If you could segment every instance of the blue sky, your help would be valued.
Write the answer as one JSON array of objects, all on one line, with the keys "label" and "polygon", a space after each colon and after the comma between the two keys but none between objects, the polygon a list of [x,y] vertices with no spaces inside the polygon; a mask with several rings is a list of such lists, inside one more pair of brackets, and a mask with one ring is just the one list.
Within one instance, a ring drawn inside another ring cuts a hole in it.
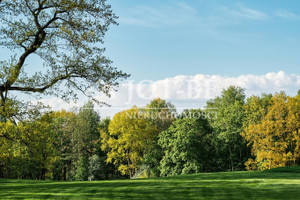
[{"label": "blue sky", "polygon": [[[178,108],[200,108],[205,106],[206,101],[220,95],[222,90],[232,85],[240,86],[246,90],[246,96],[285,91],[289,95],[295,95],[300,88],[300,0],[246,0],[242,1],[230,0],[191,0],[187,1],[179,0],[107,0],[118,17],[119,26],[112,26],[107,33],[103,47],[106,47],[105,55],[114,61],[114,66],[130,74],[129,82],[123,81],[117,92],[112,92],[111,99],[98,92],[93,98],[109,103],[112,107],[100,110],[103,116],[112,116],[117,112],[135,105],[144,106],[154,98],[160,97],[172,102]],[[82,106],[88,99],[81,95],[77,103],[67,103],[55,97],[46,96],[41,101],[56,110]],[[27,61],[29,71],[35,72],[38,60],[36,56],[31,56]],[[6,59],[12,54],[6,50],[0,48],[0,57]],[[37,99],[30,99],[35,103]],[[151,80],[144,83],[143,80]]]},{"label": "blue sky", "polygon": [[112,27],[106,36],[105,45],[107,49],[106,53],[114,62],[115,66],[127,72],[132,74],[131,79],[138,81],[146,79],[157,80],[178,75],[215,74],[229,76],[238,76],[244,74],[250,74],[261,75],[270,72],[284,71],[287,73],[300,74],[300,0],[247,0],[243,1],[227,0],[191,0],[187,1],[169,0],[108,0],[114,11],[119,17],[119,26]]}]

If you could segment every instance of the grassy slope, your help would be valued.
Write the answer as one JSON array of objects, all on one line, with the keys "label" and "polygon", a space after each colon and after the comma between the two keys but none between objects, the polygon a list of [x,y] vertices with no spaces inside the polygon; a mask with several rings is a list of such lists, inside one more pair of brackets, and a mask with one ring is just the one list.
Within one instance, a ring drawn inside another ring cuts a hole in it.
[{"label": "grassy slope", "polygon": [[0,180],[0,199],[113,199],[205,199],[296,199],[300,199],[300,173],[295,173],[295,171],[283,171],[276,172],[242,172],[214,173],[187,175],[173,177],[149,179],[131,180],[102,181],[88,182],[63,182],[41,181],[13,180]]}]

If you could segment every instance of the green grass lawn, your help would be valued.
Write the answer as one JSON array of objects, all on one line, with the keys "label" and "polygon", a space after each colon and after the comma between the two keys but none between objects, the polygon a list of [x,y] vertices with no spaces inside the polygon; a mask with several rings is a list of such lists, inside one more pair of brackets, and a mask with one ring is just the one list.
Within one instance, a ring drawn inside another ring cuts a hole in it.
[{"label": "green grass lawn", "polygon": [[238,172],[210,173],[178,176],[174,177],[148,179],[130,180],[99,181],[89,182],[64,182],[42,181],[14,180],[0,179],[0,199],[94,199],[185,199],[280,199],[300,199],[300,173],[297,173],[298,170],[277,170],[268,172]]}]

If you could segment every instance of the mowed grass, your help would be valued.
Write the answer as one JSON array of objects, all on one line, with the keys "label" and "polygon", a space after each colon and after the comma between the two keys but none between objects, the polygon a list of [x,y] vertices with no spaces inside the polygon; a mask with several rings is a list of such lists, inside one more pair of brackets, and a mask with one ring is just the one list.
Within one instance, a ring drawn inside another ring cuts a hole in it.
[{"label": "mowed grass", "polygon": [[90,182],[65,182],[43,181],[15,180],[0,179],[0,199],[94,199],[265,199],[300,199],[300,174],[295,170],[277,170],[268,172],[238,172],[208,173],[161,178],[130,180],[96,181]]}]

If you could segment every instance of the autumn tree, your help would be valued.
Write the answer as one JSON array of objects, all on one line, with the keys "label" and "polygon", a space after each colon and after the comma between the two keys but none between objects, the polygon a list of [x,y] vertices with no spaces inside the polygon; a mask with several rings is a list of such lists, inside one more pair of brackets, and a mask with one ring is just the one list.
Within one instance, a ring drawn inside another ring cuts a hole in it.
[{"label": "autumn tree", "polygon": [[[16,52],[11,58],[0,62],[0,110],[4,111],[13,97],[13,92],[23,92],[29,94],[39,94],[56,95],[66,100],[70,98],[76,98],[77,91],[81,92],[91,98],[93,98],[91,91],[96,90],[104,93],[108,95],[111,88],[118,86],[118,79],[128,77],[128,75],[111,66],[112,61],[104,56],[103,39],[111,24],[116,24],[117,17],[113,12],[110,5],[106,3],[106,0],[92,0],[88,1],[68,0],[18,0],[14,1],[6,0],[2,0],[0,8],[0,45],[12,52]],[[38,60],[41,62],[27,62],[30,57]]]},{"label": "autumn tree", "polygon": [[247,169],[258,170],[262,170],[285,166],[288,165],[294,165],[300,162],[299,151],[300,139],[299,135],[300,121],[300,99],[298,94],[296,97],[288,97],[282,92],[271,97],[271,103],[266,114],[262,118],[260,122],[256,123],[250,123],[243,133],[243,137],[248,141],[248,144],[252,145],[252,155],[256,158],[252,159],[250,158],[246,163]]},{"label": "autumn tree", "polygon": [[151,145],[157,131],[155,126],[152,125],[145,115],[145,113],[143,110],[136,107],[132,107],[134,108],[117,113],[109,124],[108,133],[102,132],[102,149],[108,151],[107,156],[107,163],[113,163],[117,166],[119,171],[124,175],[128,175],[132,177],[138,168],[143,162],[143,155],[146,149]]},{"label": "autumn tree", "polygon": [[289,142],[288,148],[287,151],[290,151],[290,156],[287,165],[299,165],[300,163],[300,94],[296,95],[298,96],[292,97],[286,97],[288,98],[287,103],[287,110],[288,114],[286,122],[286,132],[289,133],[290,137],[288,138]]}]

